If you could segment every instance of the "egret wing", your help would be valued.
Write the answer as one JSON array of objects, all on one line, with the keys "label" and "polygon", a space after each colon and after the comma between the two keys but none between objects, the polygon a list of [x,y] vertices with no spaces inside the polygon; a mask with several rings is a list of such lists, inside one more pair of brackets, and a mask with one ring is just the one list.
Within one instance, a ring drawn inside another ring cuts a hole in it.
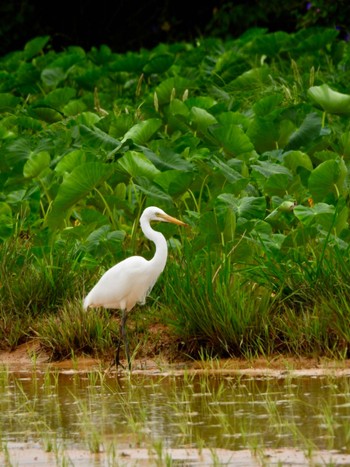
[{"label": "egret wing", "polygon": [[108,270],[101,278],[87,296],[84,302],[84,308],[91,306],[95,307],[102,306],[106,308],[114,308],[130,310],[137,303],[144,303],[148,293],[153,286],[157,278],[152,273],[150,262],[139,256],[133,256],[119,263]]}]

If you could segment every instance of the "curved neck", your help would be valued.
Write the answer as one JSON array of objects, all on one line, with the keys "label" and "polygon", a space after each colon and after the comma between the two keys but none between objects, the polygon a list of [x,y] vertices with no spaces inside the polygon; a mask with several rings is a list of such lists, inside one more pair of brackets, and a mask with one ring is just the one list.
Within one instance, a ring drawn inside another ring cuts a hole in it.
[{"label": "curved neck", "polygon": [[159,232],[152,229],[148,221],[145,221],[141,216],[140,222],[141,228],[145,236],[155,244],[156,249],[155,253],[153,257],[150,261],[158,268],[160,272],[164,269],[166,263],[168,251],[167,243],[165,238],[162,233]]}]

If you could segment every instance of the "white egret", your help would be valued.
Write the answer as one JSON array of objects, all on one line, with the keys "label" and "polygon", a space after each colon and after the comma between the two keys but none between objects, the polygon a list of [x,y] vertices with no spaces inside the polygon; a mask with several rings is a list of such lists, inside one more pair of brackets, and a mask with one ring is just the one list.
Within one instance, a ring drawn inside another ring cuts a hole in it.
[{"label": "white egret", "polygon": [[[168,222],[183,226],[188,225],[183,222],[165,213],[161,208],[151,206],[145,209],[140,219],[141,228],[145,236],[155,244],[156,250],[152,259],[148,260],[140,256],[133,256],[124,260],[107,270],[85,298],[83,304],[85,311],[90,307],[101,307],[113,309],[120,309],[122,313],[120,328],[120,332],[124,341],[125,349],[129,370],[131,369],[131,363],[125,326],[128,314],[137,302],[143,306],[147,296],[151,291],[159,276],[164,269],[166,264],[168,251],[166,240],[162,233],[152,229],[150,225],[150,221],[159,221]],[[116,355],[116,365],[120,364],[119,360],[120,338]]]}]

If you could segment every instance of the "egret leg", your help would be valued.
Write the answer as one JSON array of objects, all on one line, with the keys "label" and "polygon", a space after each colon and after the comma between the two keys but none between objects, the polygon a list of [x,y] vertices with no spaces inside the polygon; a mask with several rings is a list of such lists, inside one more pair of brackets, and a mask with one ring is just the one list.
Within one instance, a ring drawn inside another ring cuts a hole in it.
[{"label": "egret leg", "polygon": [[[120,361],[120,356],[119,358],[120,353],[121,341],[121,336],[118,341],[118,345],[116,349],[116,352],[115,356],[114,363],[117,369],[118,369],[118,366],[121,366],[124,370],[124,367]],[[113,365],[113,361],[111,365],[112,367]]]},{"label": "egret leg", "polygon": [[[127,359],[129,372],[131,369],[131,362],[129,350],[129,345],[126,330],[127,312],[124,310],[122,310],[122,315],[120,327],[120,333],[123,338],[125,350],[126,357]],[[119,341],[117,356],[119,360],[119,355],[120,343]]]}]

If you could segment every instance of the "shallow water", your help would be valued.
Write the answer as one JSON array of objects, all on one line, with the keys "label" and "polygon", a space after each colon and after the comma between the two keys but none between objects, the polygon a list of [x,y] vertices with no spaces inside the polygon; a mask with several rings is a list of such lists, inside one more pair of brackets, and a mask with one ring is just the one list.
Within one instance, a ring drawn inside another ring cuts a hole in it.
[{"label": "shallow water", "polygon": [[94,458],[93,465],[114,465],[114,453],[127,449],[147,449],[157,453],[159,458],[168,449],[208,448],[255,452],[260,450],[290,448],[307,452],[326,451],[333,454],[350,455],[350,378],[330,376],[314,377],[284,377],[221,375],[198,375],[187,373],[179,375],[134,375],[122,377],[108,376],[98,371],[78,372],[68,371],[24,372],[12,373],[4,369],[0,374],[0,430],[2,451],[17,446],[22,448],[32,442],[40,450],[56,453],[68,450],[109,453],[109,461]]}]

